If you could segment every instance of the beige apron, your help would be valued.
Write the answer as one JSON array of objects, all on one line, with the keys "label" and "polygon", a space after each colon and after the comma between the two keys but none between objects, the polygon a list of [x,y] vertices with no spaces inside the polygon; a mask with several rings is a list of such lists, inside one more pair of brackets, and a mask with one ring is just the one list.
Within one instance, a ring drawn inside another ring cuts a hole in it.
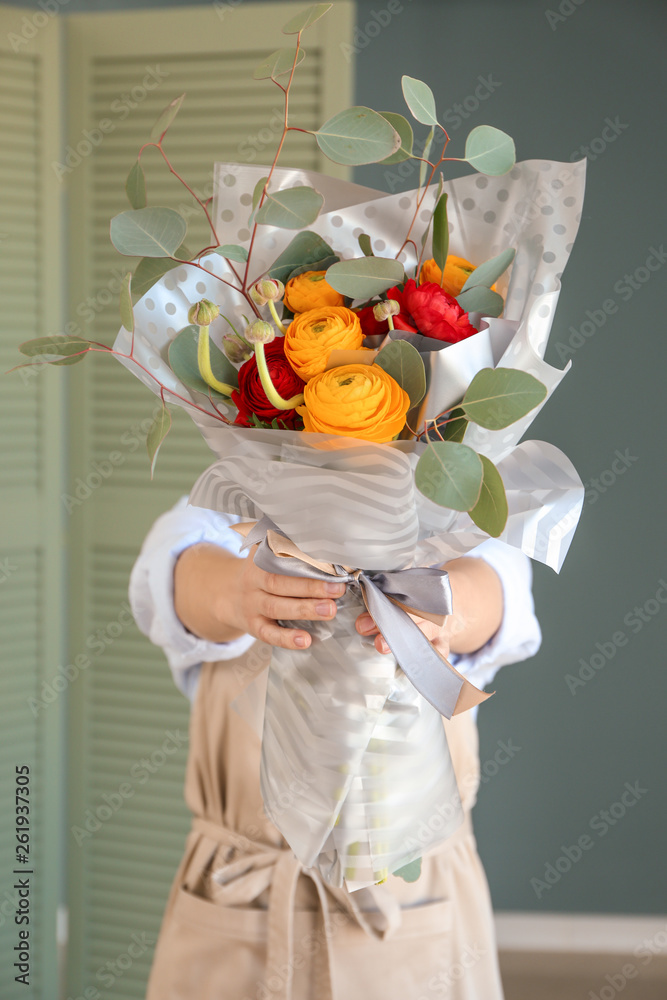
[{"label": "beige apron", "polygon": [[448,841],[423,859],[420,879],[411,885],[392,875],[384,885],[353,893],[328,888],[314,869],[303,869],[263,811],[259,784],[260,740],[230,704],[268,662],[270,647],[257,643],[238,660],[203,664],[191,720],[185,798],[194,818],[183,858],[171,888],[148,985],[147,1000],[401,1000],[502,1000],[489,891],[472,832],[470,814],[479,781],[477,728],[469,711],[445,723],[451,754],[464,805],[465,823]]}]

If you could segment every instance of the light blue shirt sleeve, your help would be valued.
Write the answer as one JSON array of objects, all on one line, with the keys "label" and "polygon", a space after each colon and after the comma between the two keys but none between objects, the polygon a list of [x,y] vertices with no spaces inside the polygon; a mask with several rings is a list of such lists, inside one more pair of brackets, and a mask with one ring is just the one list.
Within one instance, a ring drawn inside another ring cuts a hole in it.
[{"label": "light blue shirt sleeve", "polygon": [[[183,497],[172,509],[159,517],[147,535],[131,574],[129,590],[129,598],[138,627],[154,643],[164,650],[176,685],[190,700],[194,700],[201,664],[205,662],[232,659],[244,653],[255,642],[252,636],[246,635],[230,642],[217,644],[197,637],[184,627],[175,613],[173,597],[173,575],[177,557],[190,545],[205,541],[217,544],[238,556],[246,556],[241,552],[242,538],[230,527],[241,518],[187,505],[187,498]],[[503,590],[504,610],[502,624],[494,636],[475,653],[449,657],[478,688],[487,686],[502,666],[524,660],[536,653],[541,643],[541,631],[535,614],[532,593],[532,568],[527,556],[503,542],[490,538],[468,553],[469,557],[482,558],[492,566],[500,578]]]}]

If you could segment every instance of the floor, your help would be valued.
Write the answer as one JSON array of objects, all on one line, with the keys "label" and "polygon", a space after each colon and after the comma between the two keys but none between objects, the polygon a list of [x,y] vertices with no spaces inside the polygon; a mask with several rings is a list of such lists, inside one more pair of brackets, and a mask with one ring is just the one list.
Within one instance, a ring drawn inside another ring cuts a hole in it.
[{"label": "floor", "polygon": [[551,954],[527,954],[504,952],[500,957],[506,1000],[615,1000],[619,996],[624,1000],[667,1000],[667,958],[659,956],[649,959],[640,959],[635,956],[603,955],[585,955],[567,956]]}]

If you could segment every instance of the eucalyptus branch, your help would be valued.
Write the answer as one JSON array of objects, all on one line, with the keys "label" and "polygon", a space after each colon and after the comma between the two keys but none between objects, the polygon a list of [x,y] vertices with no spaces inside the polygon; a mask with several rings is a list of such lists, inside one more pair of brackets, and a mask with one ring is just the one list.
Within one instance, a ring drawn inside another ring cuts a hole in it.
[{"label": "eucalyptus branch", "polygon": [[[445,130],[440,126],[445,134],[446,138],[440,157],[436,163],[432,164],[430,160],[426,160],[432,167],[431,172],[424,186],[423,193],[417,195],[415,210],[404,241],[395,256],[397,259],[410,240],[410,235],[417,219],[419,212],[436,172],[443,162],[454,158],[449,158],[444,155],[449,141],[449,137]],[[422,157],[414,157],[416,159],[424,161]]]},{"label": "eucalyptus branch", "polygon": [[[163,385],[157,377],[131,354],[129,354],[105,347],[103,350],[96,348],[88,348],[83,351],[67,355],[67,357],[74,357],[80,354],[91,353],[103,353],[130,360],[150,377],[161,388],[161,396],[164,391],[169,392],[173,397],[182,401],[188,406],[198,410],[208,416],[214,416],[209,411],[195,403],[173,390]],[[219,412],[215,418],[229,425],[231,422]]]},{"label": "eucalyptus branch", "polygon": [[[284,92],[284,112],[283,131],[257,206],[257,211],[263,204],[268,192],[268,188],[277,164],[289,128],[288,124],[289,106],[289,93],[298,61],[301,41],[301,32],[298,32],[294,57],[288,81],[284,88],[277,80],[272,80]],[[255,220],[250,241],[242,286],[242,292],[246,293],[248,286],[248,278],[252,252],[257,232],[258,224]]]}]

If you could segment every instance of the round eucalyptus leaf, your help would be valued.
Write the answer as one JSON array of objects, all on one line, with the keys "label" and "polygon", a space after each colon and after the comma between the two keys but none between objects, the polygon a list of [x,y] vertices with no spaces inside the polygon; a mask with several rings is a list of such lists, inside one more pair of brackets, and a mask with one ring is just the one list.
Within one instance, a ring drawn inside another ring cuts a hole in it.
[{"label": "round eucalyptus leaf", "polygon": [[473,129],[467,137],[465,149],[465,160],[479,172],[492,176],[499,176],[508,172],[515,165],[515,147],[513,139],[503,131],[488,125],[480,125]]},{"label": "round eucalyptus leaf", "polygon": [[313,223],[317,217],[324,202],[323,196],[313,188],[305,186],[299,186],[268,193],[263,204],[256,212],[256,220],[258,224],[270,225],[286,229],[300,229]]},{"label": "round eucalyptus leaf", "polygon": [[174,256],[184,239],[187,228],[186,222],[177,211],[164,207],[147,207],[124,211],[111,220],[110,230],[111,242],[122,255],[161,258]]},{"label": "round eucalyptus leaf", "polygon": [[296,268],[317,269],[305,267],[335,255],[333,250],[319,234],[309,231],[304,231],[296,234],[289,244],[276,259],[268,272],[269,277],[285,282]]},{"label": "round eucalyptus leaf", "polygon": [[546,386],[531,374],[517,369],[501,368],[484,368],[475,375],[460,406],[469,420],[487,429],[494,430],[505,428],[520,419],[544,401],[547,394]]},{"label": "round eucalyptus leaf", "polygon": [[153,478],[156,461],[159,450],[171,426],[171,416],[170,412],[162,400],[162,407],[158,414],[154,418],[148,431],[146,441],[148,454],[150,462],[150,469],[151,479]]},{"label": "round eucalyptus leaf", "polygon": [[365,257],[342,261],[331,266],[327,271],[326,280],[335,290],[352,299],[365,300],[381,293],[403,281],[404,277],[403,263],[392,258]]},{"label": "round eucalyptus leaf", "polygon": [[181,261],[192,259],[191,252],[182,244],[173,255],[179,259],[146,257],[141,260],[135,269],[132,279],[131,290],[137,297],[141,297],[159,280],[170,270],[179,266]]},{"label": "round eucalyptus leaf", "polygon": [[430,443],[419,459],[415,472],[415,484],[422,494],[440,506],[460,511],[469,511],[475,506],[479,497],[483,474],[483,467],[479,455],[471,448],[463,444],[450,441]]},{"label": "round eucalyptus leaf", "polygon": [[467,312],[479,312],[486,316],[497,317],[501,315],[504,307],[504,301],[502,296],[481,284],[476,284],[461,293],[455,298],[463,310]]},{"label": "round eucalyptus leaf", "polygon": [[176,116],[185,98],[185,92],[171,101],[161,113],[150,132],[150,138],[153,140],[160,140],[164,135]]},{"label": "round eucalyptus leaf", "polygon": [[414,118],[422,124],[437,126],[438,122],[434,95],[430,87],[424,82],[410,76],[404,75],[401,80],[404,99]]},{"label": "round eucalyptus leaf", "polygon": [[508,513],[508,504],[503,481],[495,465],[484,455],[479,455],[483,468],[483,478],[479,498],[476,505],[469,512],[472,520],[479,527],[493,537],[498,537],[503,531],[507,521]]},{"label": "round eucalyptus leaf", "polygon": [[326,13],[334,5],[331,3],[319,3],[311,6],[305,9],[289,20],[282,30],[286,34],[296,34],[308,28]]},{"label": "round eucalyptus leaf", "polygon": [[[274,52],[255,68],[253,75],[254,80],[272,79],[276,79],[286,74],[290,73],[295,62],[295,49],[284,48]],[[296,61],[297,66],[304,60],[306,54],[304,50],[300,48]]]},{"label": "round eucalyptus leaf", "polygon": [[241,246],[232,244],[226,244],[215,248],[213,252],[229,260],[242,263],[246,262],[248,259],[248,253],[247,249]]},{"label": "round eucalyptus leaf", "polygon": [[334,115],[314,133],[318,144],[327,157],[337,163],[347,165],[357,165],[382,161],[395,152],[401,146],[401,136],[384,116],[368,108],[360,106],[351,108]]},{"label": "round eucalyptus leaf", "polygon": [[132,208],[137,209],[146,207],[147,201],[146,185],[144,172],[138,159],[133,165],[128,175],[125,188],[127,196]]},{"label": "round eucalyptus leaf", "polygon": [[389,112],[381,112],[382,116],[388,121],[400,136],[401,144],[399,150],[380,162],[387,165],[402,162],[412,157],[414,137],[412,127],[406,118],[400,114]]},{"label": "round eucalyptus leaf", "polygon": [[426,391],[426,380],[424,363],[418,351],[405,340],[396,340],[390,342],[378,352],[373,363],[383,368],[401,387],[409,395],[411,407],[416,406],[422,399]]},{"label": "round eucalyptus leaf", "polygon": [[514,259],[516,251],[512,248],[508,248],[496,256],[486,261],[474,269],[462,287],[462,292],[479,285],[490,288],[504,272]]}]

